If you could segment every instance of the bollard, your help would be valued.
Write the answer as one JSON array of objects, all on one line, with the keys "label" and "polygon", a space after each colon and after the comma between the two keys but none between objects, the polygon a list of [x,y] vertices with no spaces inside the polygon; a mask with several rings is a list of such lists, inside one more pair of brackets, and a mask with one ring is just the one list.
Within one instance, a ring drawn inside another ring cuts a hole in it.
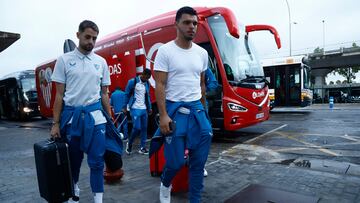
[{"label": "bollard", "polygon": [[331,96],[329,99],[329,108],[332,109],[334,105],[334,98]]}]

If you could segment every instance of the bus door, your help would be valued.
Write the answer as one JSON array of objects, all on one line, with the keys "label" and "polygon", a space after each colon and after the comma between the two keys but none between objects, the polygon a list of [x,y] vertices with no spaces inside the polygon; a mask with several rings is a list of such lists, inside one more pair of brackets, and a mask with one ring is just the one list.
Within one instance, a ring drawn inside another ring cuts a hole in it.
[{"label": "bus door", "polygon": [[300,70],[300,66],[298,65],[292,65],[288,66],[284,66],[278,67],[275,71],[275,98],[276,106],[296,106],[300,105],[301,99],[300,101],[301,91]]}]

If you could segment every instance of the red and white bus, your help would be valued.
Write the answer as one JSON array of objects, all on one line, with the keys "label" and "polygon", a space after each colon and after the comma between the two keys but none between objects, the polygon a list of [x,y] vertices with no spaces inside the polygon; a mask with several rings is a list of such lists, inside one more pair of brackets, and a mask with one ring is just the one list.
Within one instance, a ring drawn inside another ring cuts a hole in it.
[{"label": "red and white bus", "polygon": [[[194,42],[207,50],[209,55],[209,66],[215,75],[220,87],[218,91],[208,96],[209,106],[209,112],[215,129],[235,130],[267,120],[269,116],[269,93],[262,66],[253,45],[249,39],[249,32],[268,30],[273,34],[278,48],[281,47],[279,35],[275,28],[268,25],[249,25],[245,26],[238,23],[233,12],[227,8],[219,7],[212,8],[202,7],[197,7],[198,17],[198,31]],[[145,68],[153,70],[153,62],[159,47],[176,37],[176,30],[174,25],[176,10],[149,19],[107,36],[103,39],[98,41],[94,49],[95,52],[105,58],[109,67],[112,83],[110,87],[110,93],[118,86],[124,89],[129,79],[133,78]],[[43,79],[42,75],[51,74],[56,60],[41,64],[36,69],[40,109],[43,116],[51,117],[55,93],[55,86],[49,80]],[[154,108],[156,108],[156,101],[152,87],[151,92],[151,98]],[[154,87],[155,83],[152,77],[149,84]],[[48,89],[52,91],[50,95],[46,93]],[[153,122],[150,118],[150,127]]]}]

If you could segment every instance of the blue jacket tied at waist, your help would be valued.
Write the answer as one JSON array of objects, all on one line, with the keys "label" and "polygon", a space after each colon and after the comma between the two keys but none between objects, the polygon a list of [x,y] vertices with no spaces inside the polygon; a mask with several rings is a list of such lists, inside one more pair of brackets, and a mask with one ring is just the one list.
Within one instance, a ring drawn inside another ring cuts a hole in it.
[{"label": "blue jacket tied at waist", "polygon": [[119,133],[116,129],[111,119],[103,109],[100,100],[99,102],[86,106],[73,107],[71,106],[64,106],[61,118],[60,126],[61,134],[65,135],[67,124],[72,117],[71,127],[71,131],[70,129],[71,136],[80,136],[80,146],[81,150],[87,153],[92,140],[93,132],[95,124],[95,121],[91,113],[96,110],[101,110],[107,121],[106,126],[106,150],[112,151],[121,155],[123,148]]},{"label": "blue jacket tied at waist", "polygon": [[[186,142],[187,148],[192,149],[196,148],[200,140],[203,135],[207,136],[212,136],[212,130],[211,125],[209,121],[208,116],[203,106],[200,101],[201,100],[190,102],[173,102],[166,100],[166,106],[169,117],[174,121],[176,121],[176,129],[173,133],[165,136],[186,136]],[[162,136],[159,128],[155,133],[154,137]],[[184,113],[180,111],[181,107],[189,110],[189,112],[184,114]]]}]

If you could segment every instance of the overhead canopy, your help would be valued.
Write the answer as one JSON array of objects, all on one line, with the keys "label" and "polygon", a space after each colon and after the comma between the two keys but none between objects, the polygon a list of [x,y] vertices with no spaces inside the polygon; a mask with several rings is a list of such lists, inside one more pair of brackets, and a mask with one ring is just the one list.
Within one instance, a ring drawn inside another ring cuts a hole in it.
[{"label": "overhead canopy", "polygon": [[7,48],[12,44],[19,39],[20,39],[20,34],[14,33],[12,33],[0,31],[0,52],[1,52]]}]

